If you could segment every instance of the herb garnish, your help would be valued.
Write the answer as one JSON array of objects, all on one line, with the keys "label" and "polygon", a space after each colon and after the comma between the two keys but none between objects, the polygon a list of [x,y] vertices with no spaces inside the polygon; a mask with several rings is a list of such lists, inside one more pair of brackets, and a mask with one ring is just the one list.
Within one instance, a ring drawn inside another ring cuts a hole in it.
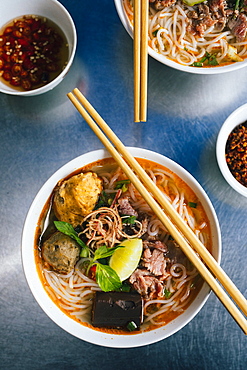
[{"label": "herb garnish", "polygon": [[131,225],[135,224],[135,222],[137,217],[133,215],[131,216],[122,216],[122,223],[125,224]]},{"label": "herb garnish", "polygon": [[55,226],[57,229],[59,231],[75,240],[82,248],[80,255],[80,257],[87,257],[90,255],[90,251],[86,244],[80,239],[77,233],[71,224],[66,222],[60,221],[54,221]]},{"label": "herb garnish", "polygon": [[108,207],[111,205],[114,199],[110,194],[108,194],[104,191],[103,190],[101,194],[100,194],[98,202],[96,206],[95,205],[95,209],[97,209],[105,206]]},{"label": "herb garnish", "polygon": [[128,186],[126,186],[130,184],[130,180],[128,179],[125,180],[117,181],[115,187],[115,189],[120,189],[123,191],[121,192],[126,192],[128,190]]},{"label": "herb garnish", "polygon": [[[106,248],[108,247],[104,245],[95,250],[93,258],[90,261],[87,268],[87,275],[92,266],[96,266],[96,281],[100,287],[104,291],[108,291],[117,290],[121,288],[122,284],[120,279],[116,272],[109,266],[105,264],[99,262],[98,260],[102,260],[109,257],[113,254],[116,249],[125,247],[120,245],[110,248]],[[75,240],[82,248],[80,255],[80,257],[90,257],[90,252],[93,254],[85,243],[81,240],[71,224],[66,222],[60,221],[54,221],[56,228],[61,232]]]},{"label": "herb garnish", "polygon": [[152,32],[152,33],[154,37],[156,37],[159,29],[156,30]]},{"label": "herb garnish", "polygon": [[199,60],[201,61],[195,62],[191,65],[197,67],[203,67],[204,64],[209,65],[210,65],[214,66],[219,64],[216,58],[216,56],[215,54],[211,54],[207,52],[206,52],[204,56]]},{"label": "herb garnish", "polygon": [[111,248],[107,248],[104,244],[96,250],[93,258],[89,263],[87,271],[89,271],[92,266],[96,266],[96,281],[102,290],[106,292],[108,291],[119,290],[122,285],[121,281],[119,277],[115,271],[109,266],[101,263],[97,260],[103,259],[109,257],[113,254],[115,250],[121,247],[123,248],[123,246],[119,246]]},{"label": "herb garnish", "polygon": [[188,202],[188,206],[192,208],[196,208],[197,207],[197,203],[193,202]]},{"label": "herb garnish", "polygon": [[164,294],[165,298],[170,298],[170,297],[172,294],[170,291],[165,288],[164,290]]},{"label": "herb garnish", "polygon": [[127,329],[130,331],[133,331],[137,329],[137,326],[135,322],[134,321],[130,321],[127,325]]},{"label": "herb garnish", "polygon": [[234,8],[235,11],[234,18],[236,18],[238,13],[236,12],[241,12],[244,4],[243,0],[236,0]]}]

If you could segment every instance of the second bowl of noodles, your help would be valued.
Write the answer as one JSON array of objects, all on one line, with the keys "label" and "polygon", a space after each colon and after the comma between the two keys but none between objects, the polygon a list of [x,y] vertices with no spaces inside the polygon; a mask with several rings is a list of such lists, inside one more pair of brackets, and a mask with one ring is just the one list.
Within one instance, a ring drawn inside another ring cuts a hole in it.
[{"label": "second bowl of noodles", "polygon": [[[247,54],[247,14],[245,5],[235,1],[211,0],[207,1],[179,0],[168,0],[164,1],[156,0],[149,0],[149,26],[148,30],[149,46],[148,51],[150,56],[162,63],[170,67],[186,72],[198,74],[215,74],[233,71],[245,67],[247,64],[246,60]],[[129,34],[133,36],[133,0],[115,0],[116,9],[123,25]]]},{"label": "second bowl of noodles", "polygon": [[[177,244],[118,166],[105,150],[98,150],[78,157],[63,166],[45,183],[32,203],[25,222],[22,240],[22,255],[25,274],[32,293],[44,312],[59,326],[74,336],[91,343],[108,347],[135,347],[150,344],[168,337],[181,329],[195,317],[207,300],[210,290]],[[220,230],[216,214],[208,197],[196,180],[183,168],[171,160],[157,153],[137,148],[127,148],[164,194],[184,220],[209,250],[217,261],[221,259],[221,241]]]}]

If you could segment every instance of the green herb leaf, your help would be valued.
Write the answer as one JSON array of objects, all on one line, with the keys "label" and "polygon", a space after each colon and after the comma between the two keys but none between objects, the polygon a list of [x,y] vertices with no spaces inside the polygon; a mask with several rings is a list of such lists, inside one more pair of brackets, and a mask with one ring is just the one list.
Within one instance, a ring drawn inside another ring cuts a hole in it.
[{"label": "green herb leaf", "polygon": [[95,262],[98,259],[106,258],[111,256],[113,254],[116,249],[120,248],[124,248],[124,246],[119,245],[115,247],[109,248],[108,248],[104,245],[100,247],[95,251],[94,260]]},{"label": "green herb leaf", "polygon": [[116,290],[120,288],[122,284],[119,277],[115,271],[109,266],[107,265],[103,265],[99,263],[97,263],[96,270],[96,280],[101,289],[106,292]]},{"label": "green herb leaf", "polygon": [[102,258],[104,258],[100,256],[107,252],[108,249],[106,245],[103,245],[97,249],[96,250],[94,256],[94,261],[98,259]]},{"label": "green herb leaf", "polygon": [[[89,255],[89,251],[87,246],[78,236],[78,235],[71,224],[66,222],[60,221],[54,221],[55,226],[57,229],[59,231],[75,240],[83,249],[80,251],[84,254],[83,257],[87,257]],[[86,251],[83,251],[84,250]]]},{"label": "green herb leaf", "polygon": [[130,217],[123,216],[122,218],[122,222],[125,224],[135,224],[136,218],[138,217],[134,216],[128,216]]}]

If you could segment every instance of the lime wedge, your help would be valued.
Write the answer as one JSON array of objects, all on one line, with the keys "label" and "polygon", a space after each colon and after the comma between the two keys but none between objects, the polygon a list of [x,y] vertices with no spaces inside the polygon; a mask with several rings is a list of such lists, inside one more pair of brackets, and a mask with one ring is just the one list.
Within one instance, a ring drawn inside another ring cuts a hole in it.
[{"label": "lime wedge", "polygon": [[141,239],[133,239],[129,240],[125,240],[119,244],[125,248],[120,248],[115,251],[111,257],[109,262],[109,266],[117,273],[121,281],[126,280],[133,272],[137,267],[142,254],[142,250],[143,248]]},{"label": "lime wedge", "polygon": [[200,3],[204,2],[206,0],[182,0],[183,2],[184,3],[189,6],[193,6]]}]

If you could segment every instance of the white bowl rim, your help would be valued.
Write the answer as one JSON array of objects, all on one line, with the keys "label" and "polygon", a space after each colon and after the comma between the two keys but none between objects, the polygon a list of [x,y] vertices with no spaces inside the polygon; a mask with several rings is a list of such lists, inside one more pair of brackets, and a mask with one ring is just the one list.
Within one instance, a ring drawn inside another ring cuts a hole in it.
[{"label": "white bowl rim", "polygon": [[73,37],[73,41],[72,46],[69,57],[68,62],[65,67],[60,74],[46,85],[40,87],[35,89],[24,91],[19,91],[14,89],[12,90],[8,89],[4,89],[4,87],[0,87],[0,92],[8,95],[23,96],[33,96],[42,94],[51,90],[54,88],[61,82],[68,72],[73,62],[75,56],[77,45],[77,34],[75,25],[73,20],[70,14],[63,4],[61,3],[57,0],[51,0],[51,2],[55,3],[63,12],[66,16],[71,26],[72,33]]},{"label": "white bowl rim", "polygon": [[[22,235],[22,252],[21,250],[23,269],[30,289],[36,300],[45,313],[59,326],[69,333],[82,340],[101,346],[116,348],[130,348],[142,346],[154,343],[164,339],[172,335],[182,328],[194,318],[204,305],[209,297],[210,289],[208,285],[204,283],[199,293],[188,309],[174,320],[161,328],[140,334],[130,335],[115,335],[103,333],[84,326],[71,319],[56,306],[45,291],[38,276],[34,259],[33,247],[34,245],[34,231],[36,227],[38,218],[45,203],[57,182],[69,174],[85,165],[101,159],[111,157],[109,153],[104,149],[99,149],[79,156],[67,163],[55,172],[44,184],[36,195],[28,212],[24,225]],[[211,225],[213,240],[213,245],[217,247],[217,251],[214,256],[219,263],[221,259],[221,236],[220,229],[216,213],[207,195],[195,178],[182,167],[172,160],[158,153],[149,150],[133,147],[128,147],[128,149],[133,156],[150,160],[159,163],[173,171],[185,181],[199,197],[208,215],[213,221]]]},{"label": "white bowl rim", "polygon": [[240,194],[247,197],[247,188],[236,180],[232,174],[226,162],[225,157],[225,149],[227,140],[230,133],[239,125],[247,120],[247,103],[242,105],[232,112],[227,118],[224,122],[218,134],[216,145],[216,155],[218,164],[222,174],[225,179],[232,188]]},{"label": "white bowl rim", "polygon": [[[201,74],[205,75],[218,74],[230,72],[243,68],[247,66],[247,60],[240,62],[233,63],[229,65],[216,67],[201,68],[197,67],[183,65],[176,62],[156,52],[150,47],[148,47],[148,53],[150,56],[163,64],[178,70],[194,74]],[[126,16],[123,8],[123,4],[122,0],[114,0],[116,9],[120,19],[124,27],[131,37],[133,37],[133,32],[129,22]]]}]

